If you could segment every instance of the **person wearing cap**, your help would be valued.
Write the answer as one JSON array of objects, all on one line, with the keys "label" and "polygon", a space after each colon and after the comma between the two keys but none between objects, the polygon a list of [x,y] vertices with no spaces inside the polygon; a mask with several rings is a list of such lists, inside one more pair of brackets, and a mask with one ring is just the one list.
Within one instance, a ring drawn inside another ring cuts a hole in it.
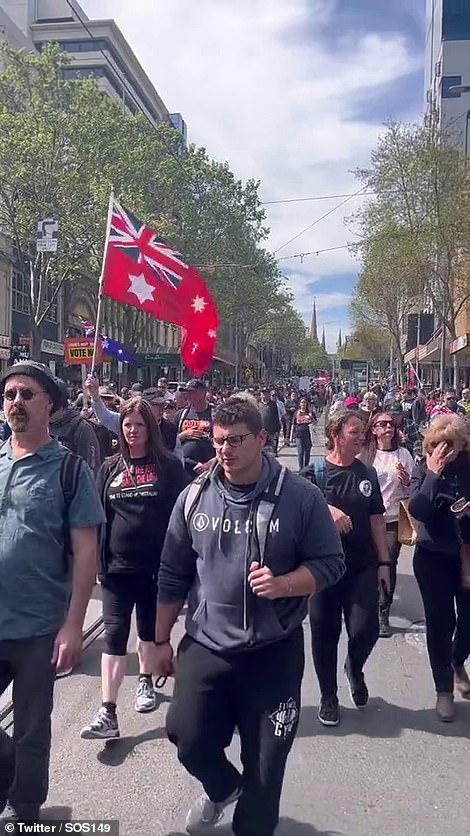
[{"label": "person wearing cap", "polygon": [[[12,430],[11,438],[0,447],[0,492],[2,535],[0,539],[0,693],[13,682],[14,740],[0,729],[0,808],[2,821],[38,821],[40,808],[48,794],[53,689],[56,672],[73,666],[81,651],[83,622],[95,579],[97,556],[97,527],[105,520],[93,476],[87,464],[77,457],[78,465],[74,469],[74,489],[71,496],[65,496],[65,463],[70,461],[71,453],[49,434],[50,415],[61,407],[62,393],[47,366],[26,360],[10,367],[0,380],[6,418]],[[65,558],[70,548],[72,565],[72,589],[70,594],[69,565]]]},{"label": "person wearing cap", "polygon": [[80,456],[86,461],[93,473],[97,475],[101,462],[100,448],[96,434],[91,424],[77,413],[74,409],[69,406],[68,387],[60,378],[56,378],[56,383],[61,393],[60,407],[51,416],[49,428],[52,436],[60,441],[66,448]]},{"label": "person wearing cap", "polygon": [[175,423],[164,418],[164,408],[165,404],[168,400],[167,394],[163,390],[152,387],[143,391],[142,397],[149,403],[153,415],[160,430],[162,435],[162,439],[167,450],[172,453],[181,461],[183,461],[183,455],[182,446],[180,441]]},{"label": "person wearing cap", "polygon": [[212,442],[212,423],[213,411],[207,401],[207,388],[205,382],[199,379],[192,379],[186,385],[187,395],[189,406],[177,412],[175,422],[182,447],[186,472],[193,477],[204,470],[207,463],[214,458],[215,452]]},{"label": "person wearing cap", "polygon": [[421,461],[423,454],[423,439],[418,427],[404,412],[400,401],[394,401],[390,403],[385,411],[392,416],[395,425],[399,431],[400,441],[412,456],[416,464]]}]

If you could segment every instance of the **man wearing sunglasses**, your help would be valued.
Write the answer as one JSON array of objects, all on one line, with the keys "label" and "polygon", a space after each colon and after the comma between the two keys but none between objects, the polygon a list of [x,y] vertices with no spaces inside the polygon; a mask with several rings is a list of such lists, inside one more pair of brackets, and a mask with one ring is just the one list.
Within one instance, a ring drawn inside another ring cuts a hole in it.
[{"label": "man wearing sunglasses", "polygon": [[[40,807],[47,798],[54,680],[57,672],[74,666],[81,650],[83,621],[95,579],[97,554],[97,526],[105,521],[93,476],[87,464],[67,451],[49,432],[50,415],[61,406],[61,392],[50,370],[41,364],[29,360],[9,368],[0,381],[0,393],[3,397],[5,415],[12,432],[11,438],[0,447],[0,527],[0,694],[13,682],[14,739],[0,729],[0,820],[38,822]],[[69,462],[74,464],[73,494],[67,498],[64,493],[63,475]],[[68,555],[71,551],[72,589],[70,594]]]},{"label": "man wearing sunglasses", "polygon": [[[173,675],[172,629],[188,597],[187,631],[179,648],[173,702],[167,717],[167,732],[187,770],[203,784],[205,794],[191,806],[186,823],[187,833],[198,833],[217,824],[227,806],[237,801],[233,824],[234,835],[272,836],[277,825],[285,764],[297,730],[304,659],[302,622],[306,614],[308,597],[338,581],[345,569],[340,539],[321,492],[262,452],[267,438],[258,406],[250,399],[234,396],[216,410],[212,436],[218,459],[211,471],[192,483],[178,498],[170,521],[161,560],[155,643],[148,646],[150,669],[163,676]],[[243,755],[244,775],[227,759],[225,751],[238,727]]]}]

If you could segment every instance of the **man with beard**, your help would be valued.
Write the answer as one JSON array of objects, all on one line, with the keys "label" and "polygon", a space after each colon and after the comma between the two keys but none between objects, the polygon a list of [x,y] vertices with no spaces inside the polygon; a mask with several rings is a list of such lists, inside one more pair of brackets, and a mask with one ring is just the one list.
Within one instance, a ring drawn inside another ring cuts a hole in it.
[{"label": "man with beard", "polygon": [[[57,672],[74,666],[81,649],[83,621],[95,579],[97,556],[97,527],[105,520],[92,473],[87,464],[49,436],[50,415],[61,406],[61,393],[50,370],[39,362],[27,361],[11,366],[0,380],[0,392],[4,397],[4,411],[13,435],[0,448],[0,529],[0,694],[13,682],[14,739],[0,729],[0,823],[36,822],[48,792],[49,762],[54,680]],[[69,553],[72,566],[72,587],[70,591]]]}]

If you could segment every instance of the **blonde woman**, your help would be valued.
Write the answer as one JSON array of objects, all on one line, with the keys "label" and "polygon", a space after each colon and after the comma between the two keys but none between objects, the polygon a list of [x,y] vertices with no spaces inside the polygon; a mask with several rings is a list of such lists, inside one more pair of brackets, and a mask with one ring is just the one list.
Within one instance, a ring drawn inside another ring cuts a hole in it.
[{"label": "blonde woman", "polygon": [[470,516],[457,520],[451,508],[458,499],[470,500],[470,433],[464,421],[456,415],[442,415],[434,419],[424,438],[425,463],[416,466],[411,479],[409,510],[412,517],[418,521],[417,541],[414,557],[414,570],[421,594],[425,611],[428,654],[437,694],[436,711],[443,722],[451,722],[454,718],[454,688],[464,699],[470,699],[470,681],[464,665],[470,653],[470,591],[463,582],[461,552],[470,548]]}]

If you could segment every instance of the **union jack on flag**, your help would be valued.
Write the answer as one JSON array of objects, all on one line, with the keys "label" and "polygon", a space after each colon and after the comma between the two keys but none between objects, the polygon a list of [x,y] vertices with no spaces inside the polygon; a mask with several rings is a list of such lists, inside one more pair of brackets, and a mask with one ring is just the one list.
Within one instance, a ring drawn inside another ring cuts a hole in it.
[{"label": "union jack on flag", "polygon": [[209,368],[213,358],[219,323],[215,303],[204,280],[195,268],[185,263],[181,255],[162,240],[148,227],[140,222],[113,198],[103,272],[102,294],[114,299],[118,303],[134,307],[158,319],[178,325],[183,329],[181,351],[183,360],[195,375],[199,375]]},{"label": "union jack on flag", "polygon": [[145,224],[141,224],[132,213],[123,209],[115,199],[111,220],[109,244],[120,250],[130,259],[138,265],[144,261],[150,269],[156,280],[164,282],[176,290],[188,271],[188,267],[184,262],[181,255],[173,250],[162,240],[157,237]]}]

